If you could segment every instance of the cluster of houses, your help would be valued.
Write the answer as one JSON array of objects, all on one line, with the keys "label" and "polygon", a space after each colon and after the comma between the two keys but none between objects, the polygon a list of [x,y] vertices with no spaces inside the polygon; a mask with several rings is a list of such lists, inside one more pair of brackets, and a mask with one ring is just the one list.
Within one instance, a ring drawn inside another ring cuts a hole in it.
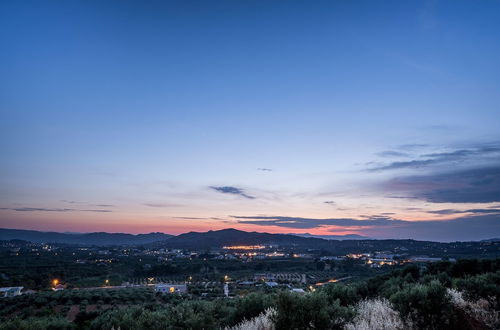
[{"label": "cluster of houses", "polygon": [[187,285],[185,284],[173,284],[163,283],[161,284],[156,284],[154,288],[155,292],[173,294],[173,293],[180,294],[187,293]]},{"label": "cluster of houses", "polygon": [[257,282],[272,283],[279,282],[296,283],[307,284],[306,274],[292,273],[255,273],[254,276],[254,281]]},{"label": "cluster of houses", "polygon": [[[365,264],[373,268],[379,268],[386,265],[393,265],[409,263],[423,263],[438,262],[443,260],[443,258],[432,257],[424,256],[408,256],[405,254],[395,254],[388,252],[378,252],[374,254],[370,253],[354,254],[350,254],[346,255],[347,258],[358,259],[365,261]],[[447,259],[452,262],[456,261],[454,258]]]}]

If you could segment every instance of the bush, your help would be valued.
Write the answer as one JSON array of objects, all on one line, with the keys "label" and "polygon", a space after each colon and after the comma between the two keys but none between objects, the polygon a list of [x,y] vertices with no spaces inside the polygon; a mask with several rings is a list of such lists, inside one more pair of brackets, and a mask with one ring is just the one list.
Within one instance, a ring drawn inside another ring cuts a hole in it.
[{"label": "bush", "polygon": [[46,318],[35,318],[21,319],[17,318],[9,320],[5,322],[0,323],[0,330],[68,330],[75,329],[74,325],[65,319],[64,318],[48,317]]},{"label": "bush", "polygon": [[438,281],[433,281],[427,285],[417,284],[408,286],[404,289],[392,295],[390,299],[398,311],[405,317],[410,318],[418,329],[444,329],[448,328],[453,314],[450,299],[445,287]]},{"label": "bush", "polygon": [[352,308],[341,306],[339,299],[330,303],[326,294],[322,292],[318,292],[313,294],[307,294],[302,296],[298,294],[293,294],[285,292],[278,295],[276,308],[277,312],[275,319],[276,330],[287,329],[342,329],[345,324],[353,317],[354,313]]},{"label": "bush", "polygon": [[394,310],[390,302],[386,299],[376,299],[372,300],[365,300],[360,302],[357,307],[357,314],[352,323],[346,325],[345,330],[400,330],[411,329],[411,325],[405,325],[398,312]]},{"label": "bush", "polygon": [[226,328],[225,330],[274,330],[275,328],[273,320],[276,316],[276,309],[269,308],[263,313],[253,318],[248,320],[244,320],[240,323],[235,326],[230,328]]}]

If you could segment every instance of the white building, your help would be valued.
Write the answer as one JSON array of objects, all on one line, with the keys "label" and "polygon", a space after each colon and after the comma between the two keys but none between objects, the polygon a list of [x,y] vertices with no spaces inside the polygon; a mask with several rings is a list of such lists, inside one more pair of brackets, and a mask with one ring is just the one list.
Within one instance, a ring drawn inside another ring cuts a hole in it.
[{"label": "white building", "polygon": [[424,262],[437,262],[442,261],[442,258],[438,258],[423,256],[415,256],[417,257],[412,257],[407,260],[410,262],[417,262],[415,263]]},{"label": "white building", "polygon": [[273,281],[275,280],[275,276],[274,274],[264,273],[258,273],[254,274],[254,281]]},{"label": "white building", "polygon": [[1,288],[0,289],[0,297],[3,298],[16,296],[21,295],[21,289],[22,291],[23,287],[3,287]]},{"label": "white building", "polygon": [[156,284],[154,289],[156,292],[167,293],[176,293],[180,294],[183,293],[187,293],[187,285],[185,284]]},{"label": "white building", "polygon": [[345,257],[343,256],[324,256],[320,258],[320,261],[341,261],[345,260]]}]

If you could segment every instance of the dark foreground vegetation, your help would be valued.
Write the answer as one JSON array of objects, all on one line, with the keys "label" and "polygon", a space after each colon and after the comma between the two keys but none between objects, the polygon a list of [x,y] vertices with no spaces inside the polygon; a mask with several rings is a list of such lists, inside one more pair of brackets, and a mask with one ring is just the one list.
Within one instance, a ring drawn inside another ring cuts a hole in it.
[{"label": "dark foreground vegetation", "polygon": [[498,320],[500,290],[500,259],[487,260],[460,260],[454,263],[448,262],[431,263],[425,266],[410,265],[381,276],[348,284],[336,283],[325,285],[306,293],[292,293],[285,289],[268,289],[232,299],[222,298],[210,300],[178,295],[161,295],[148,288],[101,290],[67,290],[59,292],[45,292],[0,299],[0,329],[122,329],[221,329],[233,327],[237,329],[420,329],[493,329],[500,327]]}]

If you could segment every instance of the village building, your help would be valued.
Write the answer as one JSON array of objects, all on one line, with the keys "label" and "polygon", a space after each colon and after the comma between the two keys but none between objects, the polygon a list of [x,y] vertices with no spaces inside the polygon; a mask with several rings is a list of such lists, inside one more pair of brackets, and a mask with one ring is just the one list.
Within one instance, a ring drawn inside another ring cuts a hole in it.
[{"label": "village building", "polygon": [[21,291],[24,288],[22,287],[4,287],[0,288],[0,296],[1,298],[12,297],[17,296],[22,294]]},{"label": "village building", "polygon": [[155,292],[166,293],[170,293],[168,294],[176,293],[178,294],[187,293],[187,285],[185,284],[168,284],[162,283],[164,284],[156,284],[154,288]]}]

